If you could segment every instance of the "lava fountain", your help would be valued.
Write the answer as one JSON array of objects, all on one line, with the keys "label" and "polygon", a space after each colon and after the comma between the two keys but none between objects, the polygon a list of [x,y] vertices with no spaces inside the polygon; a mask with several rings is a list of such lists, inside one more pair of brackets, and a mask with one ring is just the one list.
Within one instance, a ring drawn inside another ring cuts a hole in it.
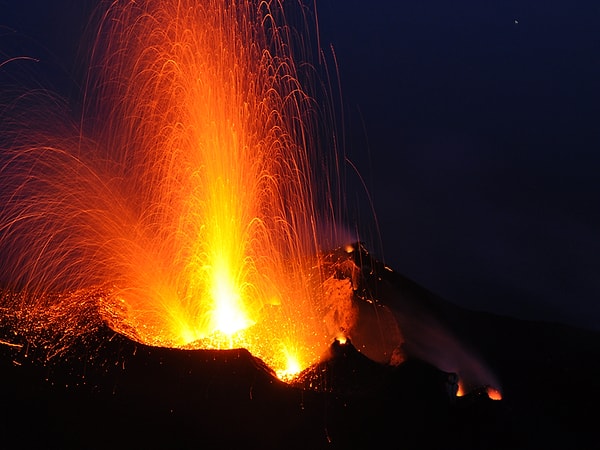
[{"label": "lava fountain", "polygon": [[[4,125],[0,222],[0,269],[4,291],[2,307],[28,316],[17,329],[65,327],[65,315],[86,312],[68,326],[72,330],[83,330],[90,321],[90,303],[109,327],[139,342],[155,346],[220,349],[244,346],[279,373],[297,372],[317,361],[340,331],[351,327],[353,318],[351,281],[337,279],[322,256],[323,237],[316,231],[337,220],[334,140],[322,140],[324,118],[312,92],[315,68],[306,61],[311,46],[289,24],[281,2],[242,0],[152,0],[115,2],[105,8],[91,57],[81,119],[69,124],[65,114],[51,113],[30,101],[34,96],[24,96],[12,104]],[[308,11],[299,3],[291,5],[306,27]]]}]

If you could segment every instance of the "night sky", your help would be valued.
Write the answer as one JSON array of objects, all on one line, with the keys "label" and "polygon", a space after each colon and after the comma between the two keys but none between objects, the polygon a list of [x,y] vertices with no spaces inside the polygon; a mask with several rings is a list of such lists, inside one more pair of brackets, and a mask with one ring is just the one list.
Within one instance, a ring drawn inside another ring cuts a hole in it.
[{"label": "night sky", "polygon": [[373,250],[393,268],[447,299],[464,306],[528,318],[561,321],[600,329],[600,177],[600,3],[592,1],[470,0],[453,1],[433,0],[392,1],[320,0],[321,31],[335,46],[347,107],[348,153],[366,180],[378,217],[381,245],[376,234],[371,237]]},{"label": "night sky", "polygon": [[[600,330],[600,177],[600,2],[589,0],[460,0],[317,0],[321,44],[327,53],[331,43],[336,53],[344,102],[344,153],[361,174],[368,191],[362,190],[358,175],[347,165],[349,229],[367,244],[370,251],[393,268],[444,298],[465,307],[530,319],[551,320]],[[80,39],[95,1],[0,0],[0,63],[16,56],[32,56],[40,62],[20,61],[21,69],[32,76],[27,82],[42,85],[68,97],[77,92],[81,67],[77,66]],[[0,67],[1,86],[13,83],[11,65]]]}]

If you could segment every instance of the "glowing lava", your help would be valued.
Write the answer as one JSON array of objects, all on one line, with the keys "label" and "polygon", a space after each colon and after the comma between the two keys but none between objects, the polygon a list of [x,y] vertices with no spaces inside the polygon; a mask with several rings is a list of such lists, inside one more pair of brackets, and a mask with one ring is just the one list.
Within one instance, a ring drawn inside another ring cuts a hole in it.
[{"label": "glowing lava", "polygon": [[502,396],[501,391],[493,387],[489,386],[486,388],[486,392],[488,396],[491,400],[502,400]]},{"label": "glowing lava", "polygon": [[458,386],[456,394],[457,397],[462,397],[465,395],[465,391],[464,386],[462,380],[459,379],[458,382]]},{"label": "glowing lava", "polygon": [[[32,309],[52,292],[100,292],[100,312],[112,328],[142,343],[169,347],[214,348],[246,347],[282,375],[297,372],[316,361],[340,330],[332,310],[344,308],[344,301],[331,307],[323,299],[337,280],[322,267],[318,230],[323,220],[336,221],[331,209],[333,177],[321,168],[328,165],[316,140],[321,121],[315,102],[305,85],[313,69],[303,58],[309,48],[301,35],[287,24],[281,2],[222,0],[159,0],[143,2],[114,2],[104,13],[91,60],[81,125],[56,127],[48,113],[39,116],[47,125],[46,130],[36,122],[37,131],[26,135],[17,127],[1,169],[5,186],[0,213],[2,268],[11,291],[24,291]],[[337,299],[352,294],[347,282],[336,287]],[[63,309],[78,301],[79,293],[61,299]],[[307,14],[303,6],[295,4],[300,16]]]}]

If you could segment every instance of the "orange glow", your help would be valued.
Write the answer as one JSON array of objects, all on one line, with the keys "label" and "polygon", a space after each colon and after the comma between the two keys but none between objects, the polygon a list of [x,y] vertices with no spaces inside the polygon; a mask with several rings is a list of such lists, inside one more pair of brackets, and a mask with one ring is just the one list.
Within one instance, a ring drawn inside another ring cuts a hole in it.
[{"label": "orange glow", "polygon": [[491,400],[502,400],[502,395],[500,391],[490,386],[489,385],[486,389],[486,392],[488,396]]},{"label": "orange glow", "polygon": [[456,395],[458,397],[462,397],[465,395],[464,386],[462,380],[459,379],[458,383],[458,387]]},{"label": "orange glow", "polygon": [[[321,260],[321,237],[317,235],[318,221],[327,216],[331,222],[333,178],[322,173],[323,154],[315,132],[324,121],[316,115],[315,101],[301,80],[311,79],[297,67],[313,70],[307,61],[293,59],[307,51],[305,40],[285,22],[281,2],[242,0],[170,0],[141,2],[114,2],[104,14],[92,55],[81,129],[34,133],[15,153],[14,161],[2,169],[3,180],[17,187],[0,214],[1,245],[15,250],[14,289],[24,286],[38,299],[51,292],[102,292],[100,310],[106,322],[115,330],[147,345],[214,349],[245,347],[283,376],[296,373],[320,359],[340,328],[348,329],[350,315],[337,313],[348,306],[352,286],[333,279]],[[324,298],[333,284],[342,304],[323,307]],[[27,249],[9,240],[28,235]],[[331,318],[344,317],[342,325]],[[41,173],[31,176],[41,166]]]},{"label": "orange glow", "polygon": [[296,351],[290,348],[286,347],[283,349],[283,353],[285,356],[285,368],[277,371],[276,373],[279,378],[286,381],[292,379],[302,371],[304,367],[301,365],[300,360]]}]

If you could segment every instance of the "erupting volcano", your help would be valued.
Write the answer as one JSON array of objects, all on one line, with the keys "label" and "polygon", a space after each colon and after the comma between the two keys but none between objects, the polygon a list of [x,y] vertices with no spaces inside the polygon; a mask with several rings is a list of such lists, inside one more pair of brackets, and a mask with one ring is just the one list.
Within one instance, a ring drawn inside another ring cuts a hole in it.
[{"label": "erupting volcano", "polygon": [[[360,243],[341,243],[335,224],[343,223],[342,181],[331,94],[326,67],[310,64],[311,55],[321,50],[308,38],[318,33],[311,11],[300,3],[267,2],[218,0],[203,2],[179,1],[117,2],[105,6],[92,48],[79,120],[73,120],[49,93],[27,92],[5,107],[0,222],[1,327],[14,337],[6,342],[43,348],[43,360],[59,355],[106,324],[116,332],[144,345],[185,349],[221,349],[244,348],[266,363],[281,379],[289,379],[320,362],[334,340],[350,338],[362,354],[379,363],[398,365],[408,353],[456,374],[471,388],[498,383],[440,324],[423,313],[421,294],[387,292],[383,284],[391,271],[372,259]],[[301,30],[287,23],[292,17]]]},{"label": "erupting volcano", "polygon": [[54,93],[31,72],[37,57],[6,46],[0,49],[0,380],[0,432],[6,445],[36,448],[368,448],[461,449],[570,448],[595,439],[593,409],[597,407],[600,346],[597,333],[463,309],[437,296],[370,253],[360,225],[350,223],[346,168],[361,172],[347,157],[341,88],[327,67],[337,66],[336,54],[322,51],[316,7],[299,0],[102,0],[81,43],[85,50],[83,81],[75,82],[77,94]]},{"label": "erupting volcano", "polygon": [[13,119],[26,108],[30,121],[13,120],[6,131],[10,148],[4,150],[1,171],[3,183],[0,219],[4,307],[47,317],[49,302],[54,311],[71,309],[74,315],[84,299],[94,297],[104,318],[113,329],[143,343],[158,346],[216,349],[246,347],[279,373],[296,372],[315,362],[339,333],[351,326],[350,284],[336,279],[323,263],[322,246],[331,246],[332,228],[325,237],[316,232],[339,220],[334,139],[324,139],[326,117],[308,84],[317,69],[304,60],[311,45],[287,23],[285,15],[294,12],[308,26],[307,10],[299,4],[284,12],[280,1],[178,1],[115,2],[104,12],[92,54],[80,124],[69,125],[67,117],[50,114],[38,106],[37,118],[21,98],[10,107]]}]

